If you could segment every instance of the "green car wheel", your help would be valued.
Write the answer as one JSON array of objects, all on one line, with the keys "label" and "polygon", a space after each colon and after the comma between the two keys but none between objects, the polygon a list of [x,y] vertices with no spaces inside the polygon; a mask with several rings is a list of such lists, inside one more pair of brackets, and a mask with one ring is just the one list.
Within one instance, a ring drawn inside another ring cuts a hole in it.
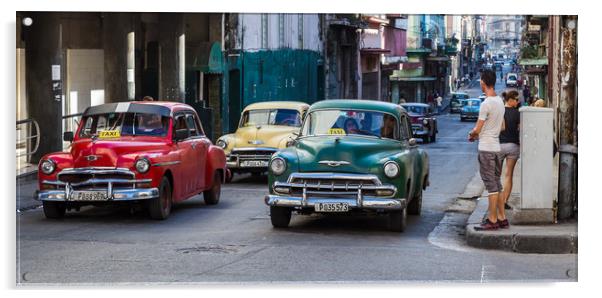
[{"label": "green car wheel", "polygon": [[402,210],[389,213],[389,227],[391,231],[398,232],[404,232],[406,228],[407,224],[407,207]]},{"label": "green car wheel", "polygon": [[290,208],[282,207],[271,206],[270,209],[270,217],[273,227],[278,228],[287,228],[290,222],[291,216],[291,210]]}]

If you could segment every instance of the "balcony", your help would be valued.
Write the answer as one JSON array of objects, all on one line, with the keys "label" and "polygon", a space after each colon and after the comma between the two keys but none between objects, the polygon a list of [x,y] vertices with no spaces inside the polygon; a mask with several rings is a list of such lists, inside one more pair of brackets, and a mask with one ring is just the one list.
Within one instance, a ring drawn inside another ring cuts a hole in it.
[{"label": "balcony", "polygon": [[384,44],[383,33],[381,30],[377,29],[364,29],[363,31],[362,38],[361,49],[384,49]]}]

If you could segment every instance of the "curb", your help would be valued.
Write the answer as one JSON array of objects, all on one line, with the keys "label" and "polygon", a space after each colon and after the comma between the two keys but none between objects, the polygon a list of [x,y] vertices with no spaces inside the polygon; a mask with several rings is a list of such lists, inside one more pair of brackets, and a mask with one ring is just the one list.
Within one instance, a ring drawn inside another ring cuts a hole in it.
[{"label": "curb", "polygon": [[485,187],[480,176],[480,173],[477,171],[466,186],[464,190],[461,194],[458,195],[458,198],[463,199],[472,199],[477,198],[482,196],[485,189]]},{"label": "curb", "polygon": [[491,231],[478,231],[474,229],[481,221],[487,212],[487,198],[480,198],[477,203],[477,206],[469,218],[466,227],[466,236],[467,244],[474,247],[488,249],[494,249],[522,253],[555,254],[576,254],[578,250],[578,245],[577,228],[576,224],[561,224],[530,226],[525,226],[511,225],[510,229]]}]

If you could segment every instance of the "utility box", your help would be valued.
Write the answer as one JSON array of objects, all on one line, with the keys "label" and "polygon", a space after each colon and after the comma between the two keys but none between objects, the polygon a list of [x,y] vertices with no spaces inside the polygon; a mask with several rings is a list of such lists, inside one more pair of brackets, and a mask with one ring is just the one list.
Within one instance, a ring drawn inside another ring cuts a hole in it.
[{"label": "utility box", "polygon": [[520,148],[521,170],[521,192],[520,205],[518,210],[514,210],[512,218],[515,224],[519,224],[554,223],[554,218],[553,143],[553,109],[549,108],[529,107],[523,107],[519,109],[520,115]]}]

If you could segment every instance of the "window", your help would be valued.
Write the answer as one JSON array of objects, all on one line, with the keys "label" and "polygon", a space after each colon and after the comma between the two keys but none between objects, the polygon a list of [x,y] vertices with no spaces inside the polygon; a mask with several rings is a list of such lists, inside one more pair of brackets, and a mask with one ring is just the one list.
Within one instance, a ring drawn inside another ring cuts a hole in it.
[{"label": "window", "polygon": [[349,110],[320,110],[312,112],[308,115],[308,120],[304,126],[302,135],[306,136],[319,135],[357,135],[398,140],[399,136],[397,121],[395,117],[389,114],[375,111]]},{"label": "window", "polygon": [[135,113],[108,113],[88,116],[83,119],[84,125],[79,134],[80,138],[89,138],[97,134],[102,131],[119,131],[121,135],[140,136],[166,136],[169,118],[157,114]]},{"label": "window", "polygon": [[187,127],[189,131],[189,136],[193,137],[195,136],[199,136],[199,129],[195,120],[192,114],[187,114],[186,117],[186,121]]},{"label": "window", "polygon": [[174,125],[174,139],[176,135],[176,133],[181,131],[185,131],[187,135],[189,134],[189,130],[186,123],[185,115],[181,114],[175,116]]},{"label": "window", "polygon": [[401,117],[403,118],[402,119],[400,127],[401,133],[401,139],[404,140],[409,140],[407,139],[411,138],[411,131],[409,128],[408,123],[408,119],[405,115]]},{"label": "window", "polygon": [[253,110],[245,111],[242,116],[240,127],[254,126],[259,125],[277,125],[286,126],[301,127],[301,118],[299,113],[297,110],[287,109],[261,109],[259,110]]}]

